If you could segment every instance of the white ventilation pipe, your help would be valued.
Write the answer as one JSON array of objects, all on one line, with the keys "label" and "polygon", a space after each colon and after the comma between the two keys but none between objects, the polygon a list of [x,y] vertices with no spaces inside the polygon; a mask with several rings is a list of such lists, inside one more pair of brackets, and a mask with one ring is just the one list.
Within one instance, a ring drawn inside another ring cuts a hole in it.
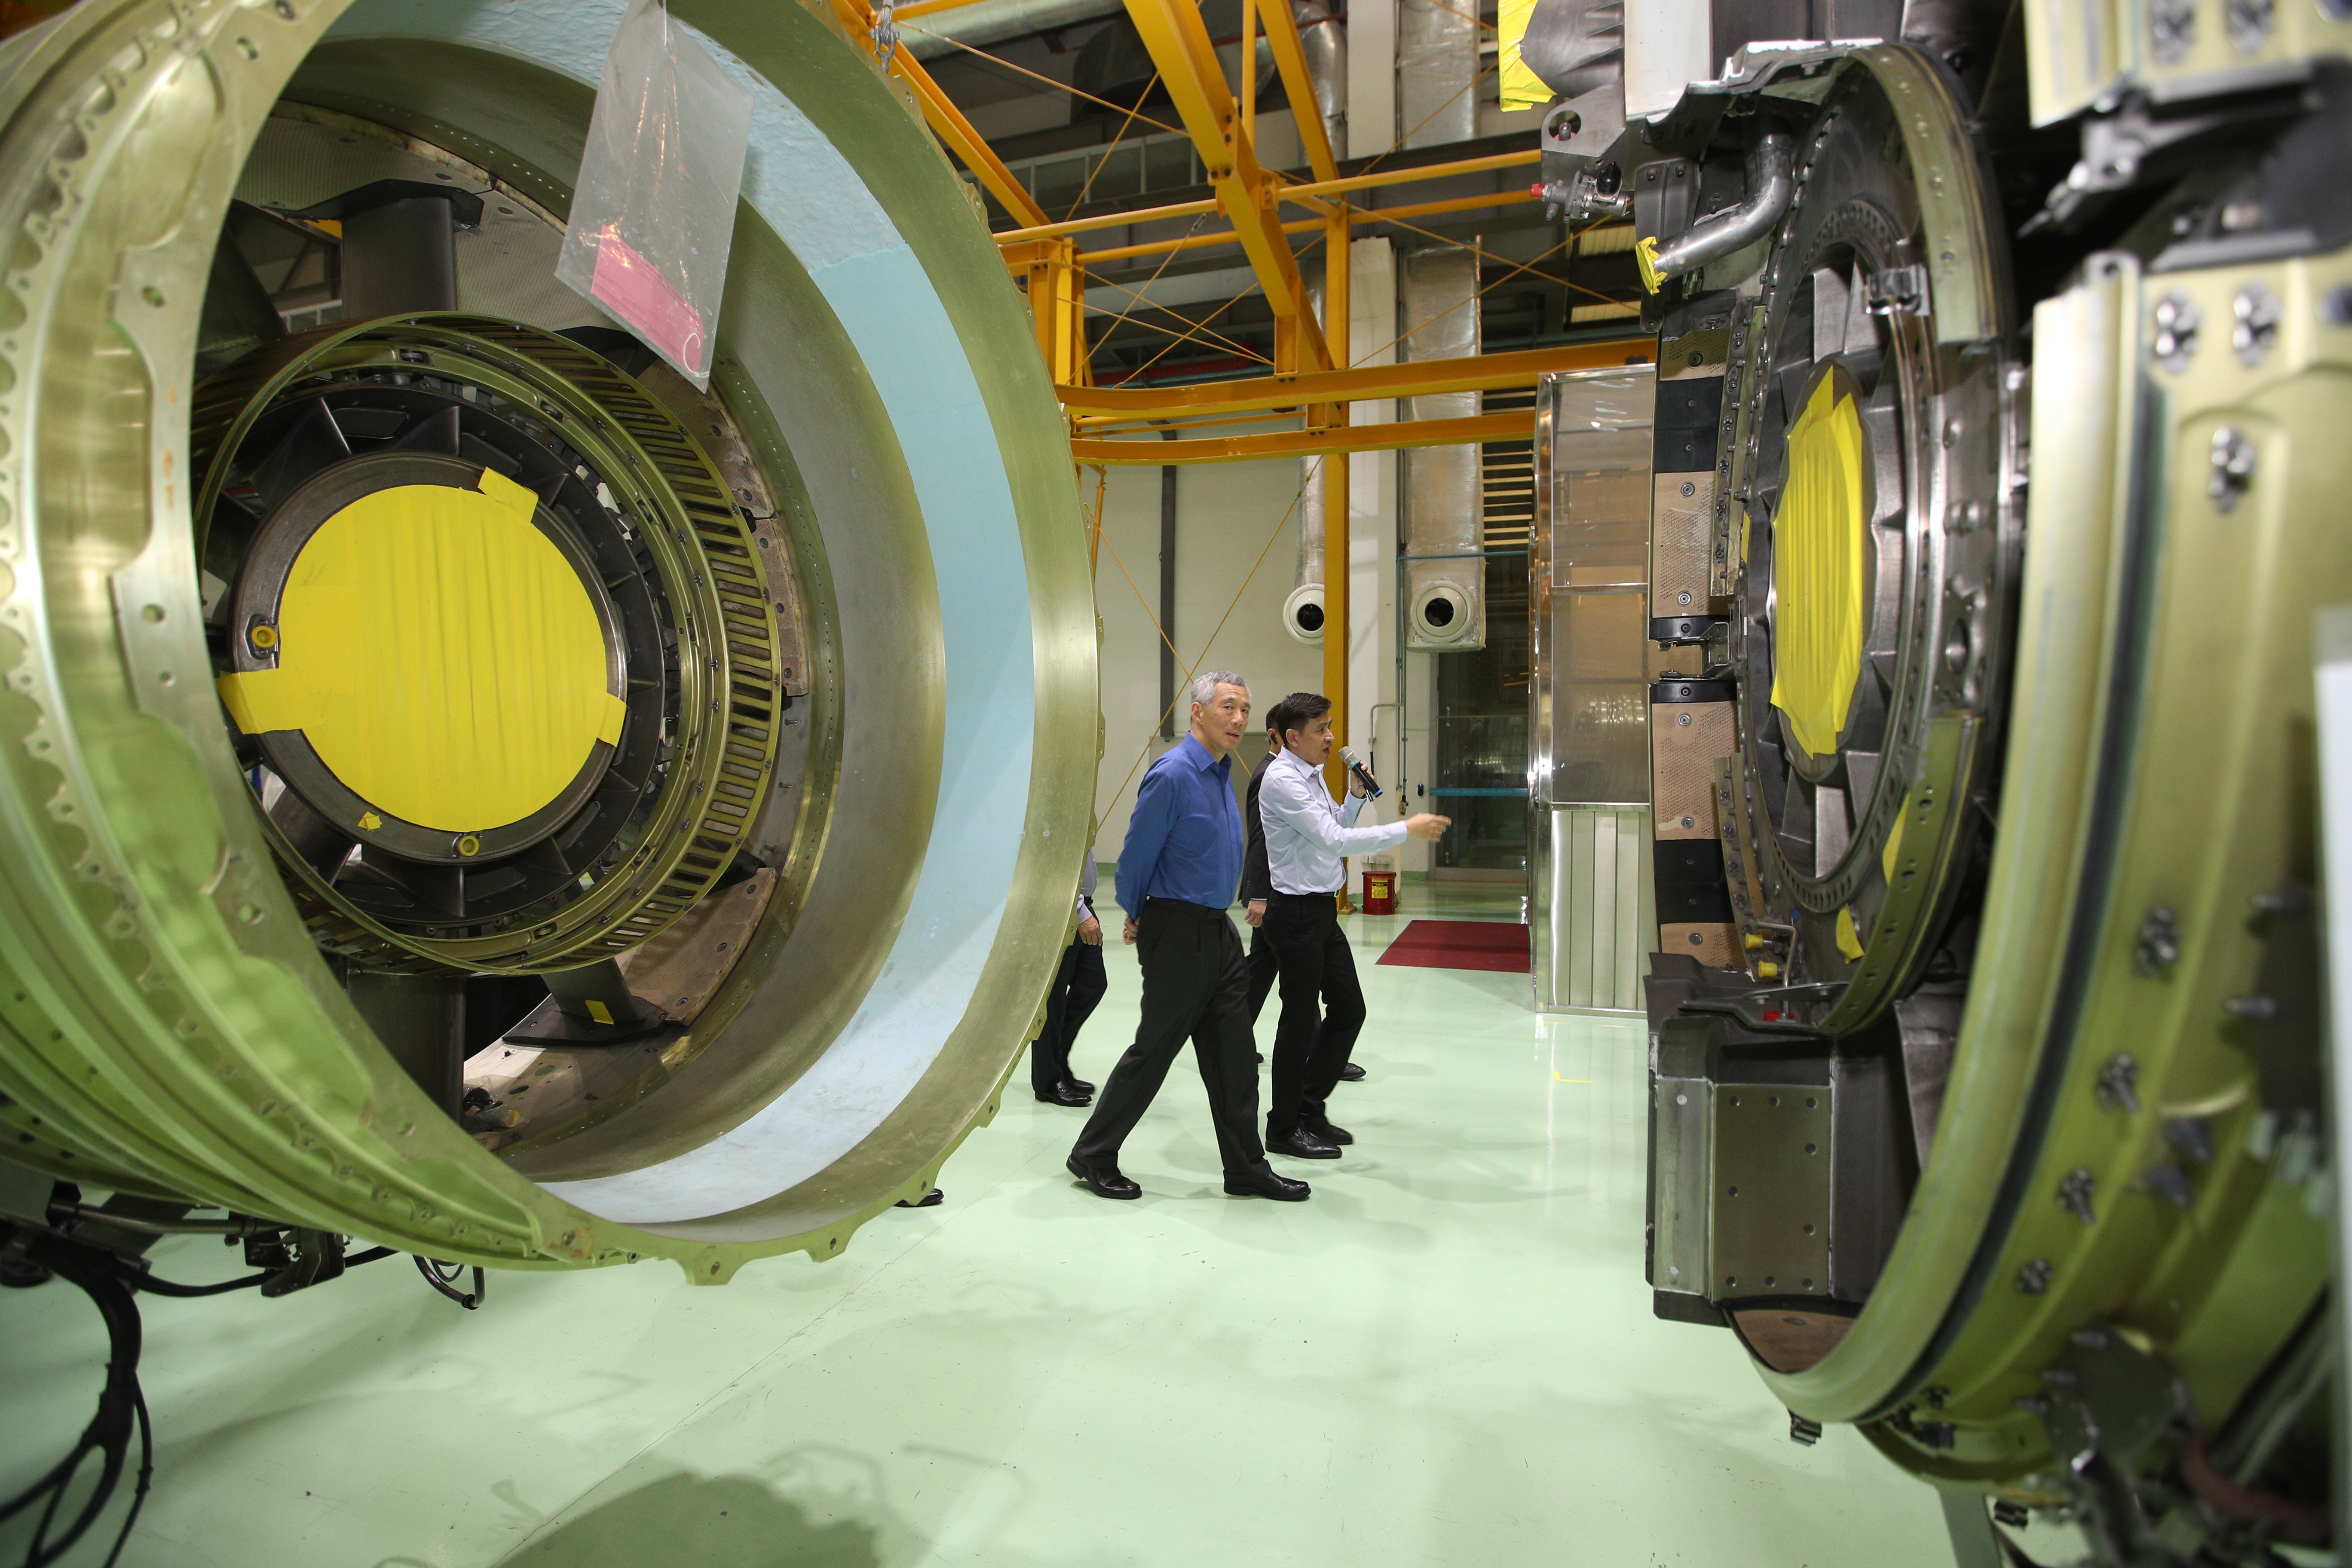
[{"label": "white ventilation pipe", "polygon": [[[1327,139],[1336,156],[1347,157],[1347,108],[1349,87],[1346,25],[1334,16],[1326,0],[1295,0],[1293,13],[1316,102],[1315,106],[1322,120]],[[1302,106],[1293,105],[1294,117]]]},{"label": "white ventilation pipe", "polygon": [[[1467,446],[1412,448],[1402,454],[1406,538],[1406,647],[1416,651],[1462,651],[1483,647],[1486,641],[1480,449]],[[1451,247],[1412,254],[1402,259],[1400,285],[1406,357],[1412,362],[1465,358],[1478,353],[1480,333],[1475,258],[1467,251]],[[1479,394],[1462,392],[1420,395],[1403,400],[1405,417],[1412,419],[1466,418],[1478,413]]]},{"label": "white ventilation pipe", "polygon": [[1403,144],[1408,149],[1443,146],[1475,138],[1479,94],[1472,87],[1478,75],[1479,29],[1475,12],[1444,0],[1399,0],[1397,25],[1397,94]]},{"label": "white ventilation pipe", "polygon": [[[1346,459],[1318,454],[1300,458],[1302,482],[1299,501],[1299,541],[1294,586],[1286,598],[1282,613],[1285,630],[1296,640],[1314,647],[1322,643],[1325,615],[1325,462]],[[1325,275],[1320,266],[1307,269],[1305,282],[1308,309],[1319,321],[1325,321]]]},{"label": "white ventilation pipe", "polygon": [[1322,468],[1327,461],[1344,461],[1345,458],[1313,455],[1300,458],[1303,482],[1299,506],[1300,538],[1295,586],[1285,599],[1283,613],[1285,629],[1295,640],[1318,647],[1323,640],[1325,616],[1325,491]]}]

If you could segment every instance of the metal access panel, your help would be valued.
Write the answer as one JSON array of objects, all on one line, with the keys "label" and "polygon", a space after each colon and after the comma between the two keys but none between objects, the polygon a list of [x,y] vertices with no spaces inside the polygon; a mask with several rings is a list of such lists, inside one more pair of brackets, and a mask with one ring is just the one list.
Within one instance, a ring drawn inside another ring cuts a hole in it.
[{"label": "metal access panel", "polygon": [[1536,451],[1536,514],[1530,534],[1531,663],[1529,773],[1534,991],[1538,1010],[1638,1012],[1641,980],[1656,935],[1649,826],[1648,571],[1654,369],[1643,365],[1549,376],[1538,390]]},{"label": "metal access panel", "polygon": [[1707,1273],[1710,1130],[1713,1086],[1702,1078],[1657,1076],[1653,1078],[1650,1260],[1649,1281],[1655,1290],[1703,1294]]},{"label": "metal access panel", "polygon": [[1733,1083],[1710,1086],[1707,1295],[1718,1300],[1761,1296],[1829,1295],[1832,1176],[1832,1089],[1828,1085]]}]

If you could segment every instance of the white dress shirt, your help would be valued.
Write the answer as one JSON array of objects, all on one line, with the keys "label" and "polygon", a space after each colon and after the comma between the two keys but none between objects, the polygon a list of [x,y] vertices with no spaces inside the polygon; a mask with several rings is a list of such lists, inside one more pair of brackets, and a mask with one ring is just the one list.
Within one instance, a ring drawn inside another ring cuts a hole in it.
[{"label": "white dress shirt", "polygon": [[1343,806],[1333,800],[1319,770],[1286,748],[1268,763],[1259,788],[1259,806],[1267,855],[1269,878],[1275,891],[1293,895],[1336,893],[1346,884],[1345,856],[1375,852],[1403,843],[1409,835],[1403,822],[1358,827],[1352,825],[1364,802],[1351,793]]}]

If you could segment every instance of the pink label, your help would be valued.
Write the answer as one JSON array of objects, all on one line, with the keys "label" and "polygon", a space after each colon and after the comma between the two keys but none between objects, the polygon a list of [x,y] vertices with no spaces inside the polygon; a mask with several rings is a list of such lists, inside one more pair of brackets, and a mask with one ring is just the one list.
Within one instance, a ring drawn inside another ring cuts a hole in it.
[{"label": "pink label", "polygon": [[694,374],[707,374],[709,348],[701,313],[680,294],[669,278],[608,227],[599,237],[590,293],[667,358]]}]

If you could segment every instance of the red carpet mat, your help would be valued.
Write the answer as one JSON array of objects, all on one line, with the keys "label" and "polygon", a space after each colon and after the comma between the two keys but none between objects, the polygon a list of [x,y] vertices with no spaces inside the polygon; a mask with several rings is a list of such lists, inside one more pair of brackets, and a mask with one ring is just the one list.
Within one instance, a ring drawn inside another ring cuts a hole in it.
[{"label": "red carpet mat", "polygon": [[1523,973],[1530,972],[1528,927],[1517,923],[1414,919],[1380,957],[1378,963]]}]

